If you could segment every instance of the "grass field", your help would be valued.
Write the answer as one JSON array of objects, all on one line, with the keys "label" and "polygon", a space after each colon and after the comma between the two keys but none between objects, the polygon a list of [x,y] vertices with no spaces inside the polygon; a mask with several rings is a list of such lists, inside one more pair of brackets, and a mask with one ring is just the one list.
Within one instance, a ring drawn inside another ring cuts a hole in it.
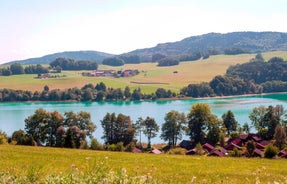
[{"label": "grass field", "polygon": [[139,154],[121,152],[104,152],[84,150],[62,149],[38,147],[26,147],[22,146],[0,145],[0,183],[99,183],[145,183],[184,183],[277,183],[287,183],[287,159],[276,159],[272,160],[260,158],[224,158],[200,156],[168,155],[169,154],[155,155],[145,153]]},{"label": "grass field", "polygon": [[[215,75],[223,75],[228,67],[235,64],[247,62],[252,58],[254,58],[255,54],[243,54],[241,55],[230,55],[232,56],[222,55],[212,56],[205,60],[190,62],[183,62],[176,66],[166,67],[157,67],[155,63],[128,64],[120,67],[113,67],[101,65],[100,64],[99,69],[112,69],[116,70],[125,69],[137,69],[141,72],[137,76],[126,78],[98,77],[84,77],[81,75],[81,71],[63,71],[61,75],[65,75],[68,76],[64,78],[46,79],[35,79],[36,75],[22,75],[5,77],[0,75],[0,88],[20,89],[27,90],[42,90],[45,85],[48,85],[52,89],[63,89],[75,87],[81,87],[88,83],[96,84],[102,81],[109,87],[118,88],[123,88],[128,85],[132,89],[140,87],[144,93],[148,93],[155,92],[156,89],[160,87],[178,92],[183,87],[191,83],[209,82]],[[273,52],[263,53],[263,57],[267,60],[275,56],[282,57],[287,61],[287,52]],[[156,82],[161,83],[167,83],[165,84],[132,84],[131,81],[146,83]],[[174,71],[178,71],[175,75]]]}]

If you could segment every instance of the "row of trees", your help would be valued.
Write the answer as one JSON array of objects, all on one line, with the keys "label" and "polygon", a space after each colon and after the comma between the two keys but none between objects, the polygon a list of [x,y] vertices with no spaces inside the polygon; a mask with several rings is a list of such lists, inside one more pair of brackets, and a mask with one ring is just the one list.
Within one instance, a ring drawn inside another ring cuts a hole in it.
[{"label": "row of trees", "polygon": [[[165,141],[167,141],[169,146],[176,147],[178,140],[181,140],[183,135],[187,135],[196,143],[203,144],[207,142],[211,144],[224,144],[224,138],[226,135],[233,138],[239,137],[242,132],[249,133],[252,126],[257,130],[257,134],[265,140],[274,140],[275,145],[282,150],[286,145],[286,115],[281,105],[266,107],[262,106],[254,108],[250,114],[251,125],[245,124],[241,127],[236,120],[232,111],[228,111],[222,115],[221,119],[211,113],[210,107],[206,104],[193,104],[190,112],[186,115],[176,111],[170,111],[164,116],[164,121],[160,127],[157,123],[154,118],[150,117],[143,118],[139,117],[137,121],[133,123],[130,117],[123,114],[107,113],[100,122],[103,129],[103,138],[106,145],[114,145],[122,143],[126,147],[137,144],[141,145],[141,133],[146,136],[148,143],[148,148],[151,148],[151,139],[157,136],[160,129],[161,131],[160,137]],[[43,109],[37,109],[34,114],[25,119],[25,131],[21,130],[15,131],[10,139],[18,144],[23,144],[30,145],[35,142],[49,146],[56,147],[81,148],[87,146],[86,137],[92,138],[92,143],[97,142],[91,135],[96,130],[96,125],[91,120],[90,114],[82,111],[78,113],[71,112],[67,112],[63,115],[56,111],[52,112],[48,112]],[[135,139],[138,135],[139,140]]]},{"label": "row of trees", "polygon": [[64,70],[95,70],[99,67],[98,66],[97,62],[93,61],[85,60],[76,60],[69,58],[64,58],[60,57],[51,62],[50,65],[53,68],[59,67]]},{"label": "row of trees", "polygon": [[234,66],[229,67],[226,72],[226,75],[233,77],[238,77],[245,80],[252,80],[257,84],[261,84],[270,81],[281,81],[286,82],[287,80],[287,61],[284,61],[284,59],[279,57],[275,57],[271,58],[268,62],[263,62],[265,61],[261,54],[257,54],[256,57],[249,62],[248,63],[238,64]]},{"label": "row of trees", "polygon": [[132,100],[152,99],[163,98],[169,98],[177,95],[169,90],[166,90],[162,88],[158,88],[155,93],[149,94],[143,94],[139,88],[132,90],[127,86],[123,91],[121,88],[109,88],[102,82],[95,85],[91,84],[84,85],[81,89],[76,87],[63,90],[57,89],[50,90],[48,86],[44,86],[43,90],[34,92],[26,90],[1,89],[0,90],[0,102],[25,101],[86,101],[111,101]]},{"label": "row of trees", "polygon": [[[50,69],[51,68],[43,67],[43,66],[39,64],[35,65],[31,65],[24,67],[20,64],[18,63],[14,63],[7,67],[0,68],[0,75],[3,76],[17,75],[24,74],[41,74],[48,73]],[[59,70],[57,67],[55,70]]]},{"label": "row of trees", "polygon": [[186,87],[182,88],[180,94],[185,96],[198,97],[226,96],[231,95],[255,94],[259,94],[265,92],[282,92],[287,91],[287,61],[285,61],[281,58],[275,57],[271,58],[268,62],[264,62],[264,59],[261,54],[257,54],[250,62],[229,67],[225,75],[223,76],[219,75],[214,77],[209,83],[205,82],[198,84],[191,84]]}]

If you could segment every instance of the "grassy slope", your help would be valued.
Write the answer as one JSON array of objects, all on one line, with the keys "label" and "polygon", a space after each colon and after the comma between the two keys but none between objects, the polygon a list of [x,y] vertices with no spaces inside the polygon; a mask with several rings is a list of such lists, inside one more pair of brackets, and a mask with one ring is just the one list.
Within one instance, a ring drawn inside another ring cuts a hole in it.
[{"label": "grassy slope", "polygon": [[[209,59],[205,60],[190,62],[183,62],[176,66],[168,67],[157,67],[155,63],[128,64],[121,67],[111,67],[100,65],[100,69],[113,69],[117,70],[124,69],[137,69],[142,72],[138,75],[131,78],[120,78],[98,77],[100,78],[92,77],[85,77],[81,76],[80,71],[64,71],[61,75],[67,75],[67,78],[45,79],[35,79],[35,75],[22,75],[5,77],[0,75],[0,88],[22,89],[27,90],[42,90],[45,85],[48,85],[52,89],[63,89],[77,86],[80,87],[88,83],[98,83],[102,81],[109,87],[118,88],[124,88],[125,86],[129,86],[133,89],[141,86],[142,91],[148,93],[154,92],[157,88],[161,87],[178,92],[183,87],[191,83],[209,82],[215,75],[223,75],[228,67],[235,64],[247,62],[254,57],[254,54],[244,54],[242,55],[229,56],[223,55],[211,56]],[[262,54],[266,60],[267,60],[275,56],[282,57],[287,61],[287,52],[270,52]],[[131,84],[130,81],[143,82],[152,82],[169,83],[167,84]],[[174,75],[173,71],[178,71],[178,73]]]},{"label": "grassy slope", "polygon": [[61,176],[74,171],[87,172],[87,170],[92,169],[92,172],[100,172],[94,170],[101,169],[105,172],[113,170],[114,172],[120,171],[124,168],[129,176],[150,176],[160,183],[190,183],[193,178],[196,182],[209,183],[256,183],[256,181],[263,183],[274,182],[276,181],[280,183],[286,182],[287,178],[286,174],[287,170],[285,166],[287,163],[286,159],[271,160],[254,158],[250,159],[244,158],[223,158],[200,156],[184,156],[168,155],[164,154],[160,155],[124,153],[108,152],[103,152],[83,150],[61,149],[37,147],[29,147],[2,145],[0,147],[0,180],[3,172],[8,172],[10,177],[30,177],[32,176],[38,180],[42,180],[48,176],[53,175],[57,175]]}]

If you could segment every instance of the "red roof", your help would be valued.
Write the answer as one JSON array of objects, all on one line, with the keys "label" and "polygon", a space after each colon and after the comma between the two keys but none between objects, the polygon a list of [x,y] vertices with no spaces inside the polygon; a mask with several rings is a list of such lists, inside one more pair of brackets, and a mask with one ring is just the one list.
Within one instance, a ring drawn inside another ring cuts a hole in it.
[{"label": "red roof", "polygon": [[209,152],[213,150],[215,148],[213,146],[207,143],[205,143],[202,147],[208,151]]},{"label": "red roof", "polygon": [[225,155],[223,153],[215,149],[211,151],[208,155],[209,156],[217,156],[222,157]]},{"label": "red roof", "polygon": [[231,143],[227,145],[226,144],[225,149],[230,150],[234,150],[236,148],[241,150],[242,148],[239,146],[233,143]]},{"label": "red roof", "polygon": [[256,143],[256,148],[262,150],[266,149],[265,148],[265,146],[257,142]]},{"label": "red roof", "polygon": [[141,153],[142,151],[141,150],[137,148],[133,148],[132,151],[134,153]]},{"label": "red roof", "polygon": [[258,156],[262,157],[263,156],[263,152],[261,150],[257,149],[255,149],[253,154],[254,156]]}]

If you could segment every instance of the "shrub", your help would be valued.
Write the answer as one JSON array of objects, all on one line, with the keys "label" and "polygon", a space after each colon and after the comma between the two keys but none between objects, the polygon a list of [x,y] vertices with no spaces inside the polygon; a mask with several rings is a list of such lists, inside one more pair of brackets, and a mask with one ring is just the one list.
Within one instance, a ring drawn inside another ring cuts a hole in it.
[{"label": "shrub", "polygon": [[170,149],[168,152],[168,154],[179,155],[185,155],[186,154],[186,150],[182,148],[173,148],[175,149]]},{"label": "shrub", "polygon": [[0,145],[3,144],[7,144],[8,140],[7,142],[7,135],[3,132],[0,130]]},{"label": "shrub", "polygon": [[242,155],[242,151],[241,151],[236,148],[234,150],[230,152],[230,156],[233,157],[241,157]]},{"label": "shrub", "polygon": [[268,145],[267,145],[264,151],[264,157],[267,158],[271,158],[275,157],[278,153],[279,151],[277,147],[270,144]]},{"label": "shrub", "polygon": [[91,144],[90,149],[95,150],[102,150],[103,148],[103,146],[99,143],[97,139],[93,138],[91,140]]},{"label": "shrub", "polygon": [[253,141],[248,141],[246,144],[246,154],[248,157],[252,157],[255,149],[255,145]]},{"label": "shrub", "polygon": [[107,148],[107,150],[110,151],[120,151],[120,152],[124,151],[124,147],[122,142],[120,142],[116,144],[111,144],[110,146],[108,143]]}]

